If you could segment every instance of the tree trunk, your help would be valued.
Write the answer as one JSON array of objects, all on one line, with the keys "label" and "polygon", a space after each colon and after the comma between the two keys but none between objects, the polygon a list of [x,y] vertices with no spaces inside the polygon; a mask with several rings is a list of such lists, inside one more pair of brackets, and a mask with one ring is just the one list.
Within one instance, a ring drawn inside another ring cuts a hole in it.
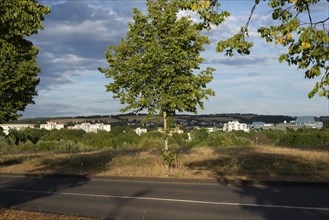
[{"label": "tree trunk", "polygon": [[167,151],[168,151],[168,137],[167,122],[167,113],[165,112],[163,112],[164,127],[165,137],[165,141],[164,150]]}]

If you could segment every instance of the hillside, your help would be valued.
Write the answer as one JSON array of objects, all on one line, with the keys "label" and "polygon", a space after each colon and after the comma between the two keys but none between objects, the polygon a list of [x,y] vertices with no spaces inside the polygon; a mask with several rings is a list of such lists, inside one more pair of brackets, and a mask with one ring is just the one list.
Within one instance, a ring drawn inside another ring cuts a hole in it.
[{"label": "hillside", "polygon": [[[280,115],[268,115],[246,114],[233,113],[231,114],[220,114],[198,115],[185,115],[187,114],[175,115],[173,118],[174,122],[186,125],[209,126],[214,126],[219,125],[226,122],[236,120],[240,122],[247,123],[251,123],[255,121],[262,121],[266,123],[279,123],[284,121],[288,121],[295,120],[296,117]],[[54,121],[58,123],[65,124],[73,124],[86,122],[93,123],[101,123],[117,125],[124,125],[139,124],[143,122],[147,119],[147,114],[135,114],[129,113],[131,114],[107,115],[94,115],[88,116],[66,117],[58,117],[36,118],[23,119],[13,123],[23,123],[40,124],[45,123],[48,121]],[[152,122],[154,124],[158,124],[162,122],[161,117],[155,116],[150,118],[148,122]],[[325,122],[328,121],[328,117],[322,117],[317,119]]]}]

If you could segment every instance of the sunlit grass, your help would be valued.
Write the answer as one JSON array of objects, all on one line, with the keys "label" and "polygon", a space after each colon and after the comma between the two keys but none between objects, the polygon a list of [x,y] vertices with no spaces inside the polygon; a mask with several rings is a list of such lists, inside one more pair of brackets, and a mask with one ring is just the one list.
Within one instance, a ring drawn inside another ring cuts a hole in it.
[{"label": "sunlit grass", "polygon": [[54,153],[50,152],[40,153],[4,153],[0,155],[0,173],[7,173],[53,174],[68,175],[111,176],[153,177],[168,178],[193,178],[204,179],[265,180],[322,181],[329,181],[329,151],[266,146],[257,146],[253,147],[231,147],[211,148],[207,147],[197,148],[177,148],[178,157],[174,164],[173,168],[167,169],[164,165],[163,159],[160,152],[157,148],[120,149],[114,150],[104,150],[85,152],[70,152]]},{"label": "sunlit grass", "polygon": [[31,211],[19,210],[3,208],[0,207],[0,213],[1,219],[12,220],[22,219],[27,220],[76,220],[91,220],[96,218],[94,218],[83,217],[55,214],[47,213],[35,212]]}]

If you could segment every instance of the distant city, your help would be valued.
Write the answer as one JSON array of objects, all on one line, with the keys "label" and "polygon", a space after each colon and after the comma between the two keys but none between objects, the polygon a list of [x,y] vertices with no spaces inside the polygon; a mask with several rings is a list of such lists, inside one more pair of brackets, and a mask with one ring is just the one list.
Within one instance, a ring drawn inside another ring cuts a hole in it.
[{"label": "distant city", "polygon": [[[329,117],[323,116],[324,117],[302,116],[298,117],[284,116],[275,116],[248,114],[219,114],[215,115],[177,115],[172,118],[176,128],[171,132],[182,133],[184,129],[189,129],[206,128],[210,133],[219,130],[228,132],[233,131],[241,131],[248,132],[255,129],[272,130],[280,130],[306,128],[321,129],[324,125],[324,123],[329,123]],[[87,116],[60,118],[47,118],[27,119],[19,121],[16,123],[0,124],[0,126],[5,134],[8,135],[11,129],[21,130],[27,128],[34,128],[50,130],[69,129],[83,130],[86,132],[111,131],[111,126],[131,126],[135,128],[136,134],[140,135],[148,131],[148,129],[153,130],[157,127],[161,127],[161,117],[154,117],[147,121],[145,119],[146,115],[140,114],[125,114],[127,115],[95,116]],[[162,130],[158,128],[158,132]]]}]

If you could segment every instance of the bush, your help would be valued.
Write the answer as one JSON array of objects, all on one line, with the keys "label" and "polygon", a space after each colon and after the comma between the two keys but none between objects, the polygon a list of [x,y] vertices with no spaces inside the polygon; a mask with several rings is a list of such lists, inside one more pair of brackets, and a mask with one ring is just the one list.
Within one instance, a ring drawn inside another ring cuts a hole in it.
[{"label": "bush", "polygon": [[56,149],[57,145],[58,145],[58,141],[46,141],[43,140],[39,141],[36,145],[36,150],[39,151],[50,151]]},{"label": "bush", "polygon": [[92,147],[90,147],[81,143],[75,143],[74,141],[66,140],[61,140],[57,141],[57,140],[50,141],[46,141],[40,140],[36,145],[36,150],[39,151],[82,151],[95,149]]},{"label": "bush", "polygon": [[162,138],[155,138],[141,137],[141,138],[138,143],[137,146],[139,148],[163,148],[164,144],[164,139]]},{"label": "bush", "polygon": [[42,140],[49,141],[58,140],[56,141],[63,140],[68,140],[73,141],[76,143],[80,142],[83,138],[83,136],[87,133],[83,130],[74,130],[66,129],[62,129],[60,130],[52,130],[50,131],[41,138]]},{"label": "bush", "polygon": [[269,138],[268,135],[267,135],[263,133],[257,133],[253,135],[252,139],[255,144],[267,145],[271,145],[274,144],[274,141]]},{"label": "bush", "polygon": [[244,137],[234,136],[234,146],[243,147],[247,147],[251,146],[251,142],[250,139]]},{"label": "bush", "polygon": [[287,131],[273,131],[269,130],[257,132],[252,138],[255,143],[262,144],[267,144],[283,146],[292,147],[305,147],[309,148],[316,147],[322,147],[329,148],[329,129],[322,129],[320,130],[316,129],[304,128],[302,129],[295,130],[291,129],[287,129]]},{"label": "bush", "polygon": [[188,135],[184,133],[183,134],[173,133],[171,137],[170,135],[168,139],[169,145],[169,147],[186,147],[188,143],[187,144],[188,136]]},{"label": "bush", "polygon": [[210,133],[207,140],[207,146],[214,147],[220,147],[239,146],[243,147],[250,146],[251,144],[251,142],[249,138],[241,136],[239,136],[239,133],[231,132],[226,132],[218,131],[216,132]]},{"label": "bush", "polygon": [[97,133],[86,133],[81,141],[84,144],[90,146],[92,146],[97,149],[112,148],[113,148],[114,145],[113,140],[113,135],[110,133],[105,131],[101,131]]},{"label": "bush", "polygon": [[10,130],[9,135],[9,137],[13,139],[16,145],[19,145],[20,143],[24,143],[28,141],[29,141],[33,144],[36,144],[41,138],[42,137],[49,132],[50,131],[48,131],[44,129],[24,128],[26,129],[18,130],[14,129]]},{"label": "bush", "polygon": [[8,138],[5,137],[0,135],[0,147],[1,151],[6,151],[10,150],[11,145],[8,139]]}]

